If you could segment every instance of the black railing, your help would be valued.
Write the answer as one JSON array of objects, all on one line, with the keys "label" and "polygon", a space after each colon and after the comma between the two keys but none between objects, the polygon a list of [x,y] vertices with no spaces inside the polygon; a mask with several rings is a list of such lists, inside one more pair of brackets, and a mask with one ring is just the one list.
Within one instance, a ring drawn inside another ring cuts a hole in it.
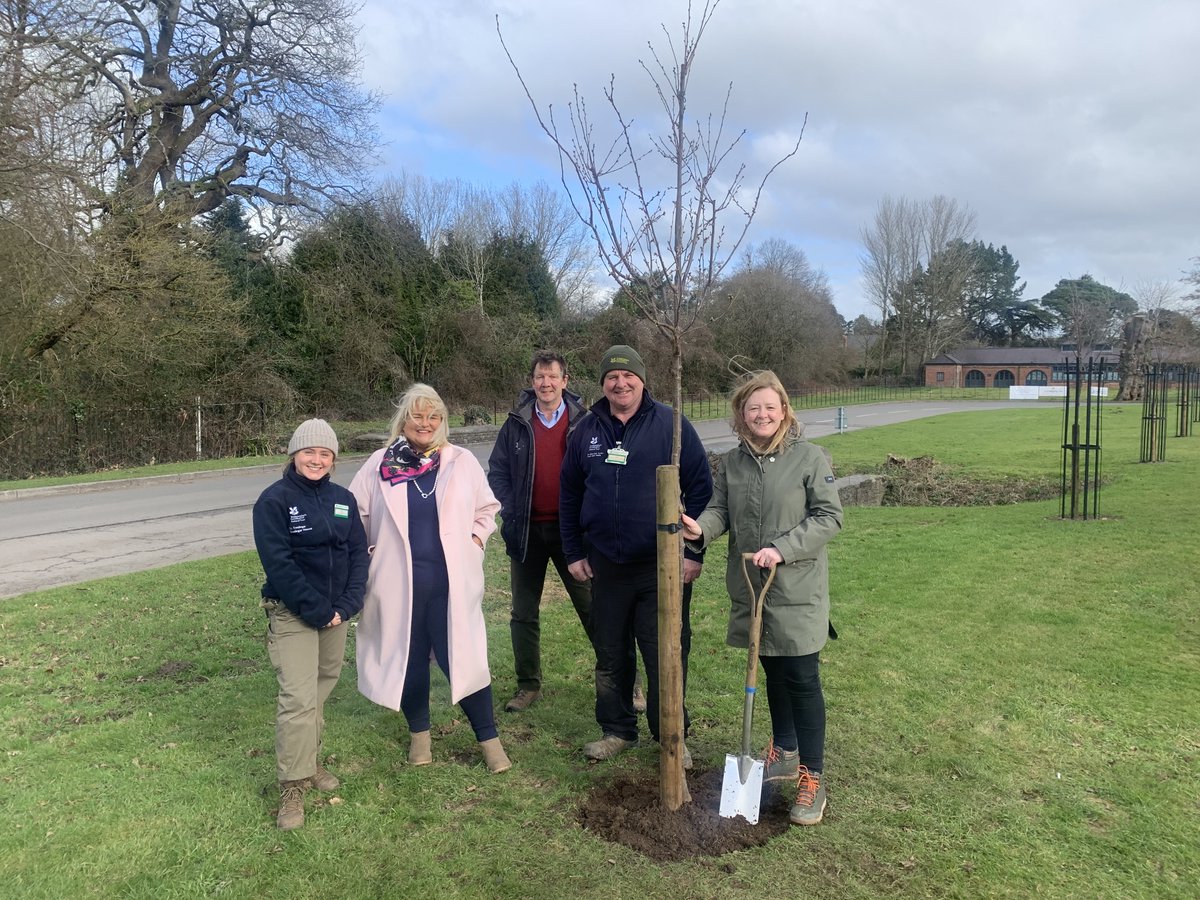
[{"label": "black railing", "polygon": [[17,413],[11,410],[0,410],[0,480],[14,480],[40,475],[59,475],[190,460],[222,458],[278,452],[270,433],[274,415],[264,402],[244,403],[196,403],[166,407],[61,408],[41,407]]}]

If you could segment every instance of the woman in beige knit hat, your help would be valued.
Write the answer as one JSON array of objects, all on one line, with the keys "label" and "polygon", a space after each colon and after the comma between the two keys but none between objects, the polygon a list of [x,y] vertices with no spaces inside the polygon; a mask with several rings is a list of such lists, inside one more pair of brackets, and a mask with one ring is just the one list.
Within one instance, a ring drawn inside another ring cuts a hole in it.
[{"label": "woman in beige knit hat", "polygon": [[288,831],[304,823],[304,794],[310,786],[323,791],[336,790],[340,781],[320,764],[324,703],[337,683],[343,662],[349,619],[362,609],[369,559],[366,540],[355,498],[349,491],[330,480],[339,447],[336,435],[324,419],[309,419],[298,426],[288,445],[289,458],[282,477],[261,494],[253,509],[254,539],[266,577],[262,590],[262,605],[268,617],[267,648],[279,682],[276,722],[276,751],[280,798],[277,825]]}]

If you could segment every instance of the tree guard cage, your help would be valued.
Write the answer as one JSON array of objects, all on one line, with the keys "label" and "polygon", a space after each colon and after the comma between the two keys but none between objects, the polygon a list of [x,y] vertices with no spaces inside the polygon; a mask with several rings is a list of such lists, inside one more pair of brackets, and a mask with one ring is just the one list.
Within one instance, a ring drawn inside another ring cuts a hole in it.
[{"label": "tree guard cage", "polygon": [[1107,369],[1106,361],[1089,358],[1084,369],[1080,359],[1076,356],[1073,367],[1068,357],[1066,369],[1070,380],[1064,403],[1060,517],[1075,519],[1097,518],[1101,476],[1101,451],[1102,399],[1100,395]]},{"label": "tree guard cage", "polygon": [[1192,425],[1196,420],[1196,391],[1198,371],[1191,367],[1185,367],[1180,373],[1176,402],[1177,414],[1177,437],[1189,437],[1192,433]]},{"label": "tree guard cage", "polygon": [[1140,462],[1161,462],[1165,458],[1167,410],[1169,379],[1167,370],[1156,364],[1144,369],[1145,391],[1143,396]]},{"label": "tree guard cage", "polygon": [[1189,394],[1191,402],[1191,420],[1193,424],[1200,423],[1200,368],[1194,367],[1190,368]]}]

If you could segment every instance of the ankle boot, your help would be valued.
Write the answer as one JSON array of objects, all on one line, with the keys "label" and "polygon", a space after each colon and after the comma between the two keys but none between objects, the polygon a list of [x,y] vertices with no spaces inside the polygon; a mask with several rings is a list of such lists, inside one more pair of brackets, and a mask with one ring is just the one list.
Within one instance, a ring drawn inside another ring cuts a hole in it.
[{"label": "ankle boot", "polygon": [[279,782],[280,804],[277,816],[277,827],[283,830],[293,830],[302,826],[305,820],[304,803],[304,796],[309,784],[307,779],[285,781]]},{"label": "ankle boot", "polygon": [[480,742],[480,746],[486,763],[490,773],[497,774],[510,770],[512,764],[505,752],[498,737]]},{"label": "ankle boot", "polygon": [[412,733],[410,737],[410,745],[408,753],[408,760],[410,765],[417,766],[430,765],[433,760],[431,750],[431,732],[427,730],[422,732]]}]

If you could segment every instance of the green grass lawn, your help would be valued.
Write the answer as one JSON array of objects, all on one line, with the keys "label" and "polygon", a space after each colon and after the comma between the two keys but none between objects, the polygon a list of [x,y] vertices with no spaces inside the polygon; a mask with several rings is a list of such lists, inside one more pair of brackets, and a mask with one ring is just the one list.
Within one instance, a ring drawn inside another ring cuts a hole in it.
[{"label": "green grass lawn", "polygon": [[[263,647],[257,558],[243,554],[17,597],[0,603],[0,896],[7,897],[797,897],[1193,897],[1200,893],[1200,598],[1195,575],[1200,438],[1169,439],[1166,463],[1137,465],[1138,415],[1118,407],[1106,411],[1101,521],[1059,521],[1057,502],[983,508],[852,508],[830,552],[835,623],[842,636],[823,655],[829,722],[827,764],[829,807],[823,826],[792,830],[757,850],[663,865],[591,835],[576,823],[577,803],[592,786],[618,772],[657,767],[651,743],[608,764],[588,764],[579,747],[596,736],[590,651],[563,591],[548,590],[543,622],[546,698],[521,717],[498,714],[514,770],[490,777],[440,675],[434,681],[434,767],[407,768],[403,722],[357,695],[351,662],[327,709],[326,747],[344,788],[310,807],[306,827],[285,835],[272,824],[274,677]],[[959,414],[826,438],[840,471],[870,469],[887,453],[934,456],[947,465],[994,476],[1057,473],[1061,422],[1056,410],[1036,408]],[[723,547],[715,549],[696,592],[688,702],[696,726],[688,743],[700,766],[717,767],[739,744],[744,653],[724,647]],[[507,566],[498,540],[488,551],[490,652],[498,709],[513,688],[507,624]],[[757,742],[769,735],[765,707],[755,723]]]}]

